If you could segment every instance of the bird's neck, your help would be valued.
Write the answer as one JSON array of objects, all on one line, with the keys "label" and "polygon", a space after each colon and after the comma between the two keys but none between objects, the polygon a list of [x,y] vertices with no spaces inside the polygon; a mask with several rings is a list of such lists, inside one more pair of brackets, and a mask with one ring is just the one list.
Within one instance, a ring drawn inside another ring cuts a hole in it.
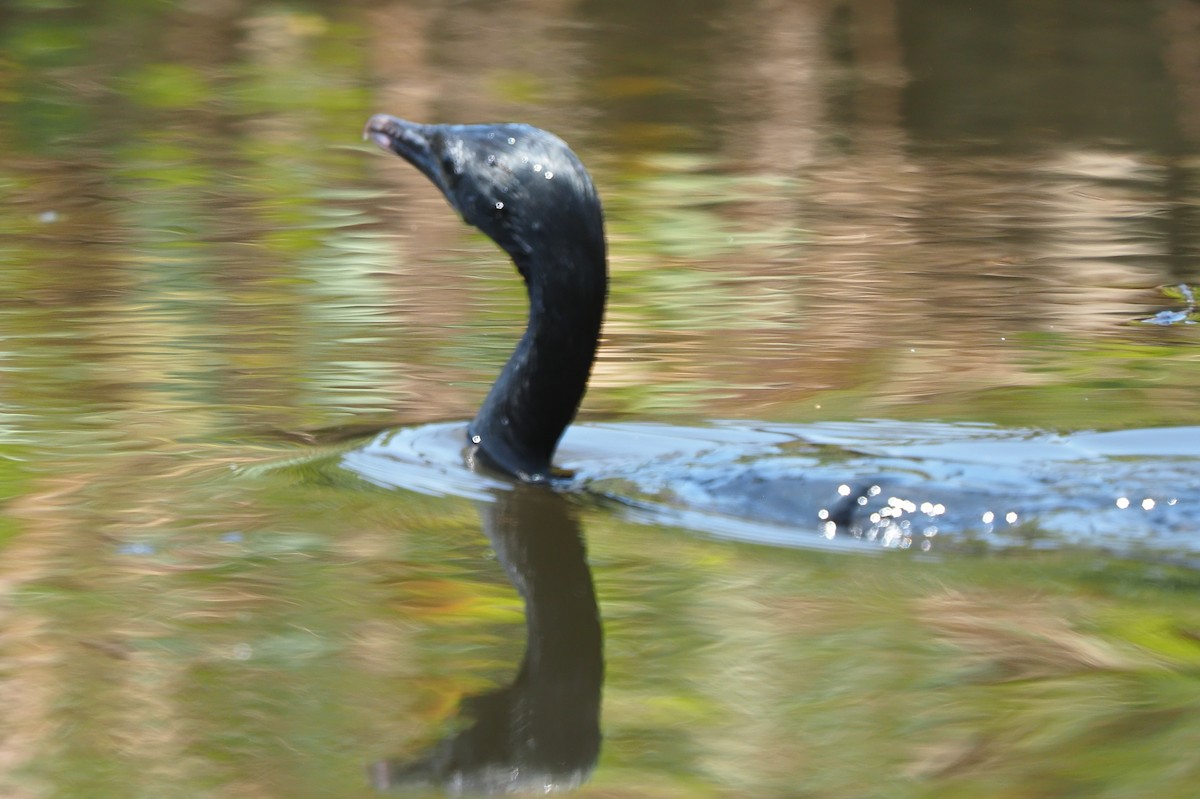
[{"label": "bird's neck", "polygon": [[607,288],[606,263],[602,249],[552,263],[517,264],[527,279],[530,307],[528,327],[469,428],[470,439],[486,461],[526,480],[546,480],[557,443],[582,402],[597,348]]}]

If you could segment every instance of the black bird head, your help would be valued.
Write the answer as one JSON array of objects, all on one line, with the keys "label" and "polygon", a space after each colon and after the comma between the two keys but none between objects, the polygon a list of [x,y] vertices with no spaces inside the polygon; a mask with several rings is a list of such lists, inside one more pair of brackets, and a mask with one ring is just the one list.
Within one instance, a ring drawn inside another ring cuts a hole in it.
[{"label": "black bird head", "polygon": [[594,187],[582,163],[561,139],[541,129],[522,124],[422,125],[381,113],[368,120],[363,137],[407,160],[431,180],[465,221],[488,235],[511,256],[526,280],[530,280],[529,261],[536,256],[548,261],[565,255],[552,250],[576,241],[603,248],[603,228]]}]

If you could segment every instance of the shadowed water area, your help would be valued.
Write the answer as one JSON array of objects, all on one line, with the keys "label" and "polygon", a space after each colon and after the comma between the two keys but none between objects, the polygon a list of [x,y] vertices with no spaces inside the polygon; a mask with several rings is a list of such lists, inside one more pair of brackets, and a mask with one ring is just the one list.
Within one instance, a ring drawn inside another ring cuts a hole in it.
[{"label": "shadowed water area", "polygon": [[[568,790],[595,797],[1193,797],[1200,773],[1200,312],[1200,7],[1193,0],[1010,2],[156,3],[22,0],[0,11],[0,797],[323,797]],[[588,395],[555,460],[572,475],[532,488],[465,468],[465,429],[521,332],[525,289],[503,252],[463,222],[419,171],[359,139],[364,121],[380,111],[424,122],[522,121],[558,133],[588,166],[605,206],[611,291]]]}]

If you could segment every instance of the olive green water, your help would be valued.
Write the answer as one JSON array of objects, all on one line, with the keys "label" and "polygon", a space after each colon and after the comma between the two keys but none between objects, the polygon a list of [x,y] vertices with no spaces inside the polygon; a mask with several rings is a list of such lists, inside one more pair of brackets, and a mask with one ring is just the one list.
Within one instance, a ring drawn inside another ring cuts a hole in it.
[{"label": "olive green water", "polygon": [[[524,309],[520,283],[492,245],[463,226],[418,173],[358,140],[363,120],[380,110],[424,121],[522,120],[559,132],[589,165],[606,203],[612,276],[609,316],[584,419],[686,425],[717,419],[797,423],[874,418],[979,422],[1061,431],[1200,425],[1200,336],[1186,295],[1200,280],[1200,11],[1193,2],[908,3],[83,3],[25,0],[0,9],[0,797],[371,797],[367,764],[413,757],[464,726],[460,701],[512,683],[525,649],[524,606],[483,532],[487,508],[466,499],[375,488],[338,471],[328,448],[353,432],[469,418],[514,340]],[[1168,556],[1129,560],[1093,550],[844,554],[733,543],[672,526],[634,523],[605,503],[574,495],[566,503],[584,535],[604,629],[603,746],[583,797],[1193,797],[1200,777],[1200,574]]]}]

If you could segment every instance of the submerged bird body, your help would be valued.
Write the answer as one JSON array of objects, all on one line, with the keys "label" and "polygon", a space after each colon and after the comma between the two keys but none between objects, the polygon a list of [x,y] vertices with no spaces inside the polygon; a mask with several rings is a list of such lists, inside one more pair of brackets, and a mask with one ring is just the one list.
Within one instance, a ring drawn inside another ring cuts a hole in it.
[{"label": "submerged bird body", "polygon": [[527,481],[542,481],[548,477],[551,459],[562,433],[575,415],[585,391],[598,344],[607,290],[606,248],[601,204],[587,170],[564,142],[543,130],[520,124],[468,125],[420,125],[383,114],[370,118],[363,135],[413,164],[435,184],[465,221],[481,230],[509,254],[525,281],[529,298],[529,320],[525,332],[467,430],[471,443],[487,462]]}]

